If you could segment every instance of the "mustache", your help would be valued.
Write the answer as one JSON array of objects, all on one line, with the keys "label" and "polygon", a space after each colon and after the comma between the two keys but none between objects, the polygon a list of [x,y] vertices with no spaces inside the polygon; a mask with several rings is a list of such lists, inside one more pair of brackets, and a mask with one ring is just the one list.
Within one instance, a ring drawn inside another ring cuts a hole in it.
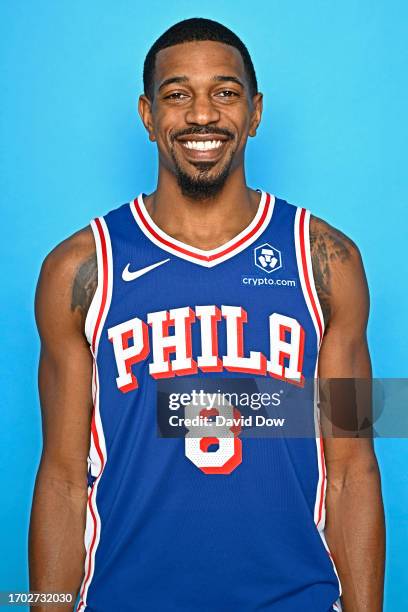
[{"label": "mustache", "polygon": [[211,135],[216,134],[226,136],[231,139],[234,139],[234,134],[229,130],[225,128],[221,128],[217,126],[212,127],[209,125],[205,126],[194,126],[176,131],[171,134],[171,142],[182,136],[204,135],[211,134]]}]

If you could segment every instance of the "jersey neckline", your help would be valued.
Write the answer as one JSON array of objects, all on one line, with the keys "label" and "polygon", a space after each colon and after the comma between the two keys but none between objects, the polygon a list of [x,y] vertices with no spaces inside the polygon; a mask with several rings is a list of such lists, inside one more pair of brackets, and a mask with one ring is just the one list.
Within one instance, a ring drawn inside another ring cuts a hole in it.
[{"label": "jersey neckline", "polygon": [[136,198],[130,202],[130,208],[133,216],[138,226],[148,239],[160,248],[178,257],[209,268],[225,261],[245,249],[257,239],[267,227],[271,219],[275,203],[275,196],[261,190],[261,196],[257,211],[250,224],[229,241],[211,250],[204,250],[185,243],[174,238],[162,230],[152,219],[145,206],[142,193]]}]

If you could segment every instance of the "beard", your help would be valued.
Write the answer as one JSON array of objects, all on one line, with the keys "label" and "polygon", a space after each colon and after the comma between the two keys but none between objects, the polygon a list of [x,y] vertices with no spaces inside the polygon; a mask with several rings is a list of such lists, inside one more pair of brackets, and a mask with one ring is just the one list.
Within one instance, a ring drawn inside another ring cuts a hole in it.
[{"label": "beard", "polygon": [[232,162],[232,156],[226,165],[216,174],[212,176],[210,172],[214,164],[209,164],[205,162],[198,162],[193,166],[198,169],[198,174],[192,175],[188,174],[179,164],[177,158],[173,155],[176,171],[177,181],[183,195],[194,200],[205,200],[213,198],[221,192],[229,175]]},{"label": "beard", "polygon": [[[183,195],[194,200],[205,200],[213,198],[221,192],[230,173],[234,152],[232,150],[228,159],[218,173],[212,175],[211,171],[216,163],[198,162],[192,164],[197,171],[195,174],[190,174],[183,169],[172,147],[171,153],[176,172],[177,181]],[[219,129],[215,130],[207,128],[194,128],[196,129],[180,132],[191,134],[219,133],[228,135],[230,137],[234,136],[227,130],[223,130]]]}]

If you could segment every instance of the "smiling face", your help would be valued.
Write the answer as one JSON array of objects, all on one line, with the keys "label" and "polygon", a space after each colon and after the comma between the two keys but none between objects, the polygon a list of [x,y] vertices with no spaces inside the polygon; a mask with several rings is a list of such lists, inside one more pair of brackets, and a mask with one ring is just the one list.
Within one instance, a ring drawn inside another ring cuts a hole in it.
[{"label": "smiling face", "polygon": [[142,95],[139,102],[139,111],[151,140],[157,142],[159,154],[160,174],[169,175],[176,179],[184,195],[197,199],[212,197],[221,191],[231,173],[243,168],[245,147],[248,136],[254,136],[260,121],[262,109],[262,94],[250,95],[250,86],[241,55],[234,47],[219,42],[201,41],[180,44],[161,50],[156,58],[153,101]]}]

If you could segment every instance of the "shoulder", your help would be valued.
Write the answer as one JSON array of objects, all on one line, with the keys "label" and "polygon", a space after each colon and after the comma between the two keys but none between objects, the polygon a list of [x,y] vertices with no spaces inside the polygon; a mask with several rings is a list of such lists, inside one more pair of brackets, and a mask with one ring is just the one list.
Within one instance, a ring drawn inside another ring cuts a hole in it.
[{"label": "shoulder", "polygon": [[78,325],[83,325],[89,305],[96,289],[97,281],[97,269],[96,250],[92,228],[88,226],[76,232],[60,243],[50,251],[43,261],[37,287],[36,300],[36,313],[37,319],[47,315],[50,309],[58,309],[62,312],[70,313]]},{"label": "shoulder", "polygon": [[355,258],[361,258],[358,246],[351,238],[341,231],[317,216],[310,215],[310,242],[312,251],[324,250],[332,262],[338,261],[343,262]]},{"label": "shoulder", "polygon": [[75,281],[78,271],[84,266],[89,267],[89,262],[96,261],[96,249],[92,231],[89,225],[67,238],[52,249],[45,258],[42,264],[40,277],[50,282],[61,284],[68,281]]},{"label": "shoulder", "polygon": [[329,326],[337,310],[356,296],[359,296],[368,303],[368,289],[361,254],[357,244],[348,236],[319,217],[311,215],[310,220],[310,243],[313,271],[316,287],[326,326]]},{"label": "shoulder", "polygon": [[88,256],[95,255],[95,244],[91,227],[88,225],[73,234],[58,244],[48,253],[43,262],[42,268],[50,272],[56,271],[68,273],[79,262]]}]

